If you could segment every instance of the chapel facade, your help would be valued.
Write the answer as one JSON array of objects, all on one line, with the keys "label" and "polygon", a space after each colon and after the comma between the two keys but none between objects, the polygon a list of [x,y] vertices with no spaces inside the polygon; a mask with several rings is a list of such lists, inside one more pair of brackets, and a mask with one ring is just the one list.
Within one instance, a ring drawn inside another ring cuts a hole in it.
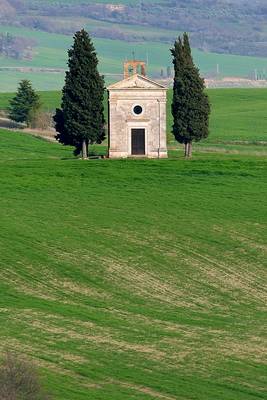
[{"label": "chapel facade", "polygon": [[132,63],[128,61],[124,66],[124,79],[108,87],[109,107],[109,158],[116,158],[139,157],[156,158],[167,158],[166,129],[166,106],[167,88],[145,76],[145,68],[143,62],[139,62],[141,67],[141,74],[137,73],[138,61],[133,60],[132,76],[129,72]]}]

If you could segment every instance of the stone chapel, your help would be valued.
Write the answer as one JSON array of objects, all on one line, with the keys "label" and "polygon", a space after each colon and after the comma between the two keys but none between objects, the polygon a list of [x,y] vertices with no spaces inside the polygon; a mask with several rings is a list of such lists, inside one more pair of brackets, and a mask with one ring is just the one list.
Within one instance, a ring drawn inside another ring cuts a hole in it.
[{"label": "stone chapel", "polygon": [[139,157],[158,158],[167,158],[166,131],[166,104],[167,88],[145,76],[145,63],[141,61],[129,61],[124,64],[124,79],[108,87],[109,111],[109,158]]}]

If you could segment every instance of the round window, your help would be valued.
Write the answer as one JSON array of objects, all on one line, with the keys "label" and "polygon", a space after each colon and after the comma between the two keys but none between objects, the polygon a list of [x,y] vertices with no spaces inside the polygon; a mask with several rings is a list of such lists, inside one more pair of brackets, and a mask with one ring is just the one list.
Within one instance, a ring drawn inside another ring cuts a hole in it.
[{"label": "round window", "polygon": [[134,114],[139,115],[143,112],[143,108],[139,105],[135,105],[137,106],[134,106],[133,110]]}]

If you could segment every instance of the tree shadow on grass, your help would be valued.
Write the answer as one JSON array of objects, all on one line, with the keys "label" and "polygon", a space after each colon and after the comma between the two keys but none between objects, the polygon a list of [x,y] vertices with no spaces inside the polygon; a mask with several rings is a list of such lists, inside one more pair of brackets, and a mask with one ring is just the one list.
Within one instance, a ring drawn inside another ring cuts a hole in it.
[{"label": "tree shadow on grass", "polygon": [[21,129],[25,128],[25,125],[23,124],[18,123],[9,119],[4,117],[0,117],[0,128],[11,129]]}]

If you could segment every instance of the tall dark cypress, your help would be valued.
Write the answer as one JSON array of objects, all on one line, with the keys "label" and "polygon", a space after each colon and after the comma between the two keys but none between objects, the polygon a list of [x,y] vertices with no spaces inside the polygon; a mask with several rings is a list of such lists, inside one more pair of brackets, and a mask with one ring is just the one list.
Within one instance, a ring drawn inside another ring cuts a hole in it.
[{"label": "tall dark cypress", "polygon": [[183,38],[179,37],[175,42],[174,46],[171,50],[173,57],[174,70],[173,99],[172,105],[173,125],[173,133],[177,141],[185,145],[185,157],[191,157],[192,151],[192,142],[200,140],[207,137],[209,133],[209,121],[210,107],[209,100],[204,91],[205,87],[204,81],[200,76],[199,71],[193,62],[188,35],[184,33]]},{"label": "tall dark cypress", "polygon": [[57,109],[54,118],[56,125],[56,129],[58,133],[57,140],[65,145],[70,145],[74,146],[76,155],[82,153],[83,158],[87,158],[88,154],[88,145],[95,143],[100,143],[105,139],[103,98],[104,96],[104,80],[97,70],[98,61],[94,46],[88,34],[84,29],[75,33],[73,47],[68,51],[69,59],[68,63],[69,69],[66,73],[65,84],[63,89],[63,93],[61,109]]}]

